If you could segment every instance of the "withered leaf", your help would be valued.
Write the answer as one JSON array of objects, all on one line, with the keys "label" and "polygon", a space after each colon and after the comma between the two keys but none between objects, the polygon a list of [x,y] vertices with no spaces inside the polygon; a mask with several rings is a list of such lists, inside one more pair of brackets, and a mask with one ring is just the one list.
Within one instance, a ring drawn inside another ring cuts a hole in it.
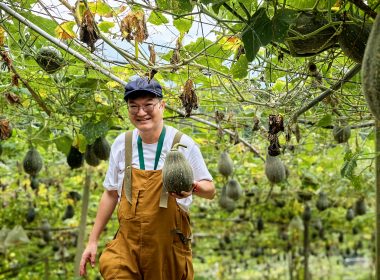
[{"label": "withered leaf", "polygon": [[15,94],[10,92],[6,92],[8,93],[5,93],[5,96],[8,102],[13,105],[13,104],[17,104],[21,105],[21,101],[19,97]]},{"label": "withered leaf", "polygon": [[85,12],[84,11],[82,22],[80,28],[80,41],[81,41],[85,43],[90,47],[92,53],[93,52],[95,51],[95,43],[99,38],[97,32],[96,34],[96,29],[92,13],[88,8]]},{"label": "withered leaf", "polygon": [[190,79],[188,79],[185,84],[183,90],[183,91],[179,98],[182,102],[182,105],[185,109],[186,113],[186,117],[190,116],[192,110],[194,109],[198,109],[198,98],[196,94],[193,81]]},{"label": "withered leaf", "polygon": [[150,43],[148,47],[150,55],[149,62],[150,65],[155,65],[156,61],[156,53],[154,49],[154,46],[151,44]]},{"label": "withered leaf", "polygon": [[143,11],[130,11],[124,18],[121,22],[121,25],[120,30],[124,39],[129,40],[127,41],[135,40],[140,43],[147,39],[149,35],[148,32],[145,19],[145,15]]},{"label": "withered leaf", "polygon": [[9,120],[5,119],[0,119],[0,140],[6,140],[11,137],[12,133],[12,128],[10,124]]}]

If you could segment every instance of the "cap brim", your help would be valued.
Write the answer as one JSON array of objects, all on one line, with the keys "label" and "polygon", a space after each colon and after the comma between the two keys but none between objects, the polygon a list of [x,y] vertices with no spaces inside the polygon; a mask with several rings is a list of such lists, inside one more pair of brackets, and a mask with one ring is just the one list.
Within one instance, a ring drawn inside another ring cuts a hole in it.
[{"label": "cap brim", "polygon": [[161,98],[163,97],[162,94],[160,94],[156,92],[148,90],[145,90],[138,89],[130,91],[128,93],[124,95],[124,100],[126,101],[132,97],[135,97],[140,94],[151,94],[157,97]]}]

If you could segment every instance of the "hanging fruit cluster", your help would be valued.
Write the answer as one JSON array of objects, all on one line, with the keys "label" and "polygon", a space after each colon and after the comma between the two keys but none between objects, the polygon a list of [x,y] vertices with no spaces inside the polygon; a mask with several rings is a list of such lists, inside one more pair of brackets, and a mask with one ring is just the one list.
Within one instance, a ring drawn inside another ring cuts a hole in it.
[{"label": "hanging fruit cluster", "polygon": [[198,98],[196,94],[194,86],[194,82],[190,79],[188,79],[185,84],[183,90],[182,94],[179,97],[182,103],[182,105],[185,109],[186,113],[186,117],[189,117],[193,109],[198,109]]},{"label": "hanging fruit cluster", "polygon": [[70,150],[67,156],[67,162],[69,166],[73,169],[80,168],[83,164],[84,160],[91,166],[95,166],[99,165],[101,160],[108,160],[110,152],[110,146],[108,142],[105,137],[98,137],[94,143],[86,146],[86,150],[84,154],[80,152],[78,148],[74,146],[71,146]]}]

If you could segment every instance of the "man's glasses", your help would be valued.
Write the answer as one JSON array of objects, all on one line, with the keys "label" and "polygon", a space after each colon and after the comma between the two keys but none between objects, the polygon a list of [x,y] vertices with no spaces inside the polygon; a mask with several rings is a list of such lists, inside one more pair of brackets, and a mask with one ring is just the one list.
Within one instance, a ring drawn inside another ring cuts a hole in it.
[{"label": "man's glasses", "polygon": [[140,107],[144,112],[148,113],[152,113],[153,112],[156,105],[160,103],[160,101],[156,102],[158,103],[153,104],[149,104],[141,106],[135,105],[134,104],[128,105],[128,109],[131,114],[133,115],[137,114],[140,110]]}]

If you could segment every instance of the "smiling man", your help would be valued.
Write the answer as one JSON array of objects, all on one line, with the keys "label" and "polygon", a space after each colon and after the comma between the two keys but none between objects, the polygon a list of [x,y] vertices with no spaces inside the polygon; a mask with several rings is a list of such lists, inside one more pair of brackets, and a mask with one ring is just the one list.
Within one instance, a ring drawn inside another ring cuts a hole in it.
[{"label": "smiling man", "polygon": [[[101,273],[104,279],[133,279],[162,280],[193,279],[194,275],[192,263],[190,218],[188,213],[192,200],[192,194],[211,200],[215,195],[215,188],[210,174],[198,147],[190,137],[169,126],[164,125],[163,114],[165,107],[161,86],[155,79],[139,78],[126,85],[124,98],[128,105],[129,119],[136,129],[121,134],[115,140],[111,149],[109,166],[104,183],[105,190],[100,201],[94,226],[89,237],[88,245],[83,253],[80,268],[80,274],[85,276],[87,261],[94,267],[99,237],[119,201],[118,211],[119,229],[113,240],[107,244],[99,260]],[[174,144],[179,142],[187,147],[179,149],[191,165],[195,179],[192,190],[188,192],[182,192],[181,196],[163,192],[162,169],[166,155]]]}]

